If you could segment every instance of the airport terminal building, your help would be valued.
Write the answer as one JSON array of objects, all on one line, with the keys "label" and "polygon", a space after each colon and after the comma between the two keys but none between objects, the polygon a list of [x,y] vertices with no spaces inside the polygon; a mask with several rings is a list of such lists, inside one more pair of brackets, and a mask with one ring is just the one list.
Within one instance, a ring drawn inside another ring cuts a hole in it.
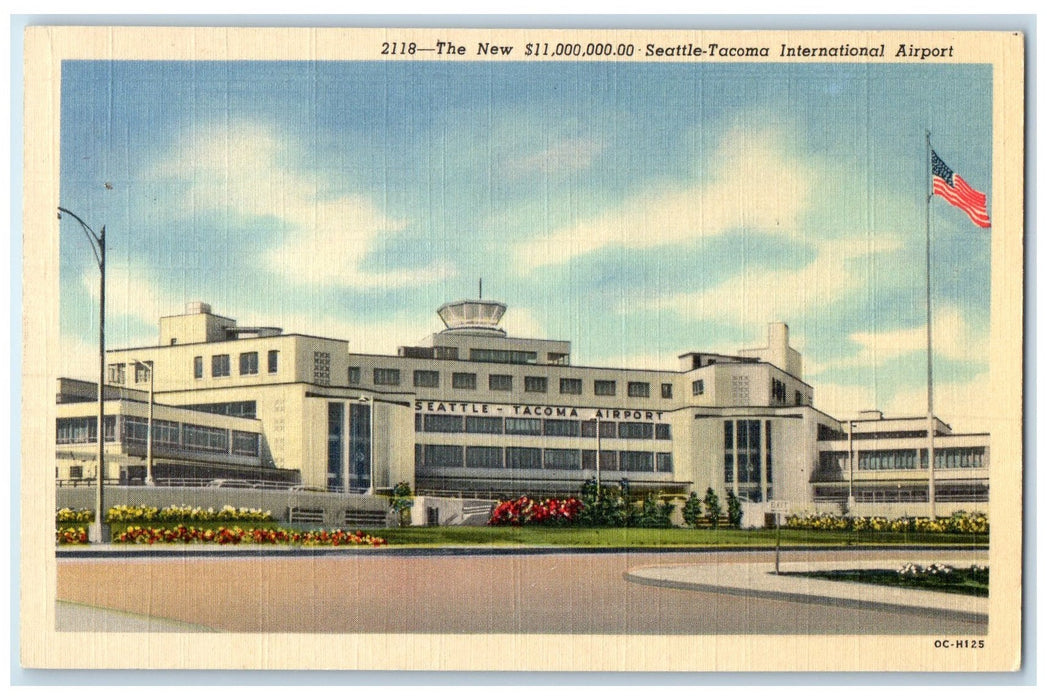
[{"label": "airport terminal building", "polygon": [[[842,422],[814,408],[814,388],[803,380],[802,355],[789,345],[789,328],[782,322],[769,325],[766,346],[731,353],[685,352],[674,371],[573,366],[570,341],[509,337],[499,324],[506,305],[481,298],[446,304],[437,311],[446,327],[415,346],[400,347],[396,355],[354,354],[347,341],[290,333],[271,327],[243,327],[196,301],[183,314],[160,318],[159,345],[109,351],[106,402],[107,478],[135,484],[145,479],[146,414],[153,410],[152,479],[156,481],[234,479],[344,493],[383,493],[404,480],[420,495],[487,498],[576,494],[587,478],[613,484],[627,478],[634,492],[684,497],[691,491],[733,491],[749,505],[784,499],[794,511],[848,508],[857,513],[918,514],[929,505],[931,483],[940,511],[988,509],[988,434],[954,435],[946,424],[935,421],[933,475],[928,467],[928,418],[885,419],[877,413]],[[57,478],[62,483],[96,475],[97,397],[93,383],[60,380],[56,434]]]}]

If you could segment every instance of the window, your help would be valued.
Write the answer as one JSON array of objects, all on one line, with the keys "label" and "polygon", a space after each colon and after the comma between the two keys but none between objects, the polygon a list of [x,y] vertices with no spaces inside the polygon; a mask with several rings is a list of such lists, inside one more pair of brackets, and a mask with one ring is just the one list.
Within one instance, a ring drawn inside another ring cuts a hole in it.
[{"label": "window", "polygon": [[150,372],[152,368],[152,362],[148,362],[144,363],[135,363],[134,367],[135,383],[141,383],[149,381],[150,377]]},{"label": "window", "polygon": [[330,384],[330,376],[331,356],[329,352],[314,351],[313,356],[313,379],[314,383],[325,386]]},{"label": "window", "polygon": [[650,395],[650,384],[646,382],[629,382],[627,386],[627,392],[629,397],[638,398],[648,398]]},{"label": "window", "polygon": [[645,422],[622,422],[618,424],[618,437],[625,439],[652,439],[654,436],[654,424]]},{"label": "window", "polygon": [[512,381],[513,377],[510,375],[493,374],[489,376],[489,389],[493,391],[512,391]]},{"label": "window", "polygon": [[428,414],[424,416],[424,428],[426,432],[463,432],[463,417],[452,415]]},{"label": "window", "polygon": [[671,473],[673,470],[673,466],[672,455],[669,453],[657,453],[656,458],[656,471],[663,473]]},{"label": "window", "polygon": [[463,467],[463,448],[459,445],[425,445],[425,465],[428,467]]},{"label": "window", "polygon": [[348,368],[347,376],[348,384],[352,386],[359,385],[361,382],[361,368],[358,366],[352,366]]},{"label": "window", "polygon": [[542,420],[535,418],[505,418],[505,433],[512,435],[541,435],[542,429]]},{"label": "window", "polygon": [[557,449],[546,449],[544,452],[544,468],[548,469],[577,470],[581,469],[581,456],[579,450]]},{"label": "window", "polygon": [[673,385],[669,383],[663,383],[661,386],[661,397],[664,399],[673,399]]},{"label": "window", "polygon": [[563,365],[569,364],[569,355],[565,353],[557,353],[551,352],[547,354],[547,360],[548,364]]},{"label": "window", "polygon": [[241,375],[254,375],[258,374],[258,352],[250,352],[248,353],[241,353],[239,357],[239,370]]},{"label": "window", "polygon": [[582,393],[582,380],[578,378],[560,378],[560,394],[579,395]]},{"label": "window", "polygon": [[279,350],[268,350],[268,372],[272,374],[278,372],[278,366]]},{"label": "window", "polygon": [[614,396],[616,393],[616,382],[612,380],[594,380],[594,394],[598,396]]},{"label": "window", "polygon": [[396,386],[400,385],[400,373],[399,369],[383,368],[375,368],[373,371],[373,380],[375,385],[383,385]]},{"label": "window", "polygon": [[654,453],[646,452],[623,451],[619,453],[621,471],[646,472],[654,472]]},{"label": "window", "polygon": [[229,446],[229,432],[225,429],[186,424],[183,429],[183,439],[185,447],[214,452],[228,452]]},{"label": "window", "polygon": [[259,434],[245,431],[232,430],[232,450],[233,454],[249,456],[257,456],[259,453]]},{"label": "window", "polygon": [[466,433],[496,434],[502,434],[503,430],[503,426],[502,419],[498,417],[466,416]]},{"label": "window", "polygon": [[224,415],[251,418],[256,418],[256,414],[257,408],[256,401],[239,401],[235,402],[227,402],[196,404],[180,404],[180,407],[192,410],[205,412],[220,415]]},{"label": "window", "polygon": [[74,465],[70,467],[69,474],[70,479],[81,479],[83,476],[83,465]]},{"label": "window", "polygon": [[614,451],[601,450],[599,454],[599,467],[601,471],[619,471],[618,457],[618,453]]},{"label": "window", "polygon": [[415,370],[413,374],[414,387],[434,388],[439,387],[439,372],[428,370]]},{"label": "window", "polygon": [[537,364],[537,353],[532,351],[503,350],[487,349],[471,349],[469,357],[470,361],[479,362],[488,362],[518,364]]},{"label": "window", "polygon": [[[918,451],[914,449],[906,450],[876,450],[859,452],[857,469],[863,471],[917,469],[924,469],[927,465],[926,450],[919,450],[919,465],[917,461]],[[936,467],[941,467],[937,451],[935,458]]]},{"label": "window", "polygon": [[452,374],[452,387],[456,389],[460,389],[475,390],[477,386],[476,375],[472,373],[456,373],[458,372]]},{"label": "window", "polygon": [[458,347],[442,346],[436,346],[434,349],[434,354],[436,359],[445,360],[458,360]]},{"label": "window", "polygon": [[801,392],[797,391],[795,393],[795,405],[799,406],[804,404],[804,398]]},{"label": "window", "polygon": [[655,438],[659,440],[671,440],[671,428],[670,424],[664,424],[660,423],[655,425]]},{"label": "window", "polygon": [[692,396],[699,396],[704,394],[704,379],[699,379],[692,382]]},{"label": "window", "polygon": [[468,446],[466,449],[466,466],[472,468],[495,468],[499,469],[504,468],[503,451],[501,447],[477,446]]},{"label": "window", "polygon": [[[97,417],[81,417],[77,418],[58,418],[56,424],[56,441],[60,444],[91,443],[97,442]],[[104,431],[105,441],[110,442],[115,441],[116,431],[115,416],[106,415],[104,425]]]},{"label": "window", "polygon": [[740,483],[760,483],[761,442],[761,420],[739,420],[737,421],[725,421],[724,426],[725,441],[724,470],[725,482],[732,483],[736,480]]},{"label": "window", "polygon": [[117,364],[110,364],[108,367],[108,375],[107,382],[113,384],[124,384],[126,381],[126,366],[121,363]]},{"label": "window", "polygon": [[506,450],[506,456],[507,464],[510,469],[542,469],[541,451],[539,448],[519,447],[508,447]]},{"label": "window", "polygon": [[212,356],[212,377],[225,377],[230,376],[230,357],[228,354]]},{"label": "window", "polygon": [[335,401],[329,401],[328,409],[328,491],[341,491],[344,487],[343,480],[346,469],[342,463],[342,456],[344,452],[344,434],[346,434],[346,404]]},{"label": "window", "polygon": [[553,436],[576,437],[580,435],[580,425],[578,420],[566,420],[546,419],[544,422],[544,435],[549,436]]},{"label": "window", "polygon": [[786,386],[784,382],[776,378],[772,378],[771,383],[771,389],[772,401],[776,404],[785,404],[786,400]]},{"label": "window", "polygon": [[548,380],[546,377],[528,376],[525,379],[525,392],[534,393],[547,393],[548,387]]},{"label": "window", "polygon": [[195,356],[193,362],[193,374],[195,379],[201,379],[203,376],[203,356]]}]

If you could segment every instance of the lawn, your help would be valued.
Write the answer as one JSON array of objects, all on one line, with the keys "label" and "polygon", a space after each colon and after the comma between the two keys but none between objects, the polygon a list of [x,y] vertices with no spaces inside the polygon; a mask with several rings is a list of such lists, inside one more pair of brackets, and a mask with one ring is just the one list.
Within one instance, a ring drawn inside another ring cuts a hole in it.
[{"label": "lawn", "polygon": [[[775,530],[683,529],[529,527],[457,527],[414,527],[372,530],[368,532],[386,539],[390,545],[425,546],[550,546],[619,548],[634,547],[774,547],[776,540]],[[956,548],[988,545],[988,535],[912,533],[815,531],[782,529],[781,542],[783,546],[797,547],[864,546],[872,547],[925,545]]]},{"label": "lawn", "polygon": [[876,569],[821,571],[805,573],[789,573],[785,575],[807,577],[835,581],[840,581],[918,589],[983,597],[989,597],[988,571],[979,574],[965,569],[957,569],[947,576],[941,577],[927,575],[903,577],[896,570]]}]

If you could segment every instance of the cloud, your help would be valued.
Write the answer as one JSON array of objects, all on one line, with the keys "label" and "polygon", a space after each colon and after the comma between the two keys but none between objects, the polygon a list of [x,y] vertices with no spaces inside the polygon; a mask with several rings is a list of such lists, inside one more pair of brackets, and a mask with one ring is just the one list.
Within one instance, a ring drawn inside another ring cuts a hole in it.
[{"label": "cloud", "polygon": [[[858,411],[880,409],[886,418],[925,416],[927,405],[926,386],[920,386],[901,390],[878,402],[876,392],[872,386],[828,383],[815,383],[815,407],[841,420],[857,417]],[[934,391],[935,414],[952,427],[955,432],[989,432],[995,420],[998,426],[998,416],[991,413],[987,399],[989,380],[989,372],[982,372],[967,380],[948,382],[935,380]]]},{"label": "cloud", "polygon": [[[179,311],[187,300],[163,291],[150,281],[155,277],[148,269],[136,269],[107,265],[106,272],[106,311],[107,325],[119,319],[136,319],[155,327],[159,318]],[[92,271],[86,271],[81,278],[81,287],[96,305],[99,297],[98,274]]]},{"label": "cloud", "polygon": [[[934,321],[932,338],[934,355],[950,359],[964,361],[983,357],[988,344],[987,329],[973,329],[960,310],[953,306],[942,306],[934,312]],[[897,329],[875,333],[864,332],[852,333],[849,338],[860,347],[859,352],[853,357],[833,364],[838,367],[855,365],[874,366],[895,358],[915,352],[925,352],[927,347],[926,324],[911,328]]]},{"label": "cloud", "polygon": [[816,256],[810,263],[800,269],[758,268],[745,266],[739,274],[705,290],[675,294],[648,304],[654,308],[674,311],[687,318],[702,319],[729,319],[742,326],[753,326],[777,320],[790,321],[814,309],[839,303],[841,297],[863,287],[867,282],[869,257],[901,248],[900,239],[888,234],[881,234],[858,240],[848,239],[817,242]]},{"label": "cloud", "polygon": [[593,160],[605,149],[602,143],[589,139],[563,139],[540,152],[520,159],[514,163],[513,170],[519,176],[535,172],[550,174],[584,170],[590,167]]},{"label": "cloud", "polygon": [[728,132],[710,161],[709,178],[700,184],[670,186],[658,191],[650,191],[630,197],[619,206],[590,218],[521,244],[514,250],[517,259],[533,265],[563,264],[576,257],[610,246],[643,248],[721,236],[742,228],[773,232],[795,237],[800,219],[806,207],[813,173],[807,165],[786,155],[781,136],[770,129],[759,131],[737,127]]},{"label": "cloud", "polygon": [[236,122],[229,125],[203,125],[188,136],[189,145],[173,157],[166,158],[150,172],[156,177],[178,179],[190,185],[182,206],[189,211],[203,210],[245,220],[274,220],[284,239],[263,254],[270,271],[298,283],[347,287],[383,287],[422,284],[446,278],[453,272],[447,265],[376,272],[364,270],[365,260],[383,238],[406,231],[409,221],[388,215],[366,195],[355,192],[332,195],[329,184],[319,173],[295,166],[304,157],[301,145],[263,125],[247,122]]},{"label": "cloud", "polygon": [[522,307],[510,306],[502,318],[502,326],[510,336],[526,338],[546,338],[546,330],[544,326],[532,310]]}]

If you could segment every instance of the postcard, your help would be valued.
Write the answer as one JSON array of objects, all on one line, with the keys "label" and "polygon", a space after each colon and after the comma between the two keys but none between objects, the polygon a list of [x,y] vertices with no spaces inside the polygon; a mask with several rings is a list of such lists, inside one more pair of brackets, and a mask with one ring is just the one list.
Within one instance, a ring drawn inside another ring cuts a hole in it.
[{"label": "postcard", "polygon": [[36,27],[25,32],[21,661],[26,668],[635,671],[1011,671],[1021,667],[1022,513],[1024,38],[1019,32]]}]

